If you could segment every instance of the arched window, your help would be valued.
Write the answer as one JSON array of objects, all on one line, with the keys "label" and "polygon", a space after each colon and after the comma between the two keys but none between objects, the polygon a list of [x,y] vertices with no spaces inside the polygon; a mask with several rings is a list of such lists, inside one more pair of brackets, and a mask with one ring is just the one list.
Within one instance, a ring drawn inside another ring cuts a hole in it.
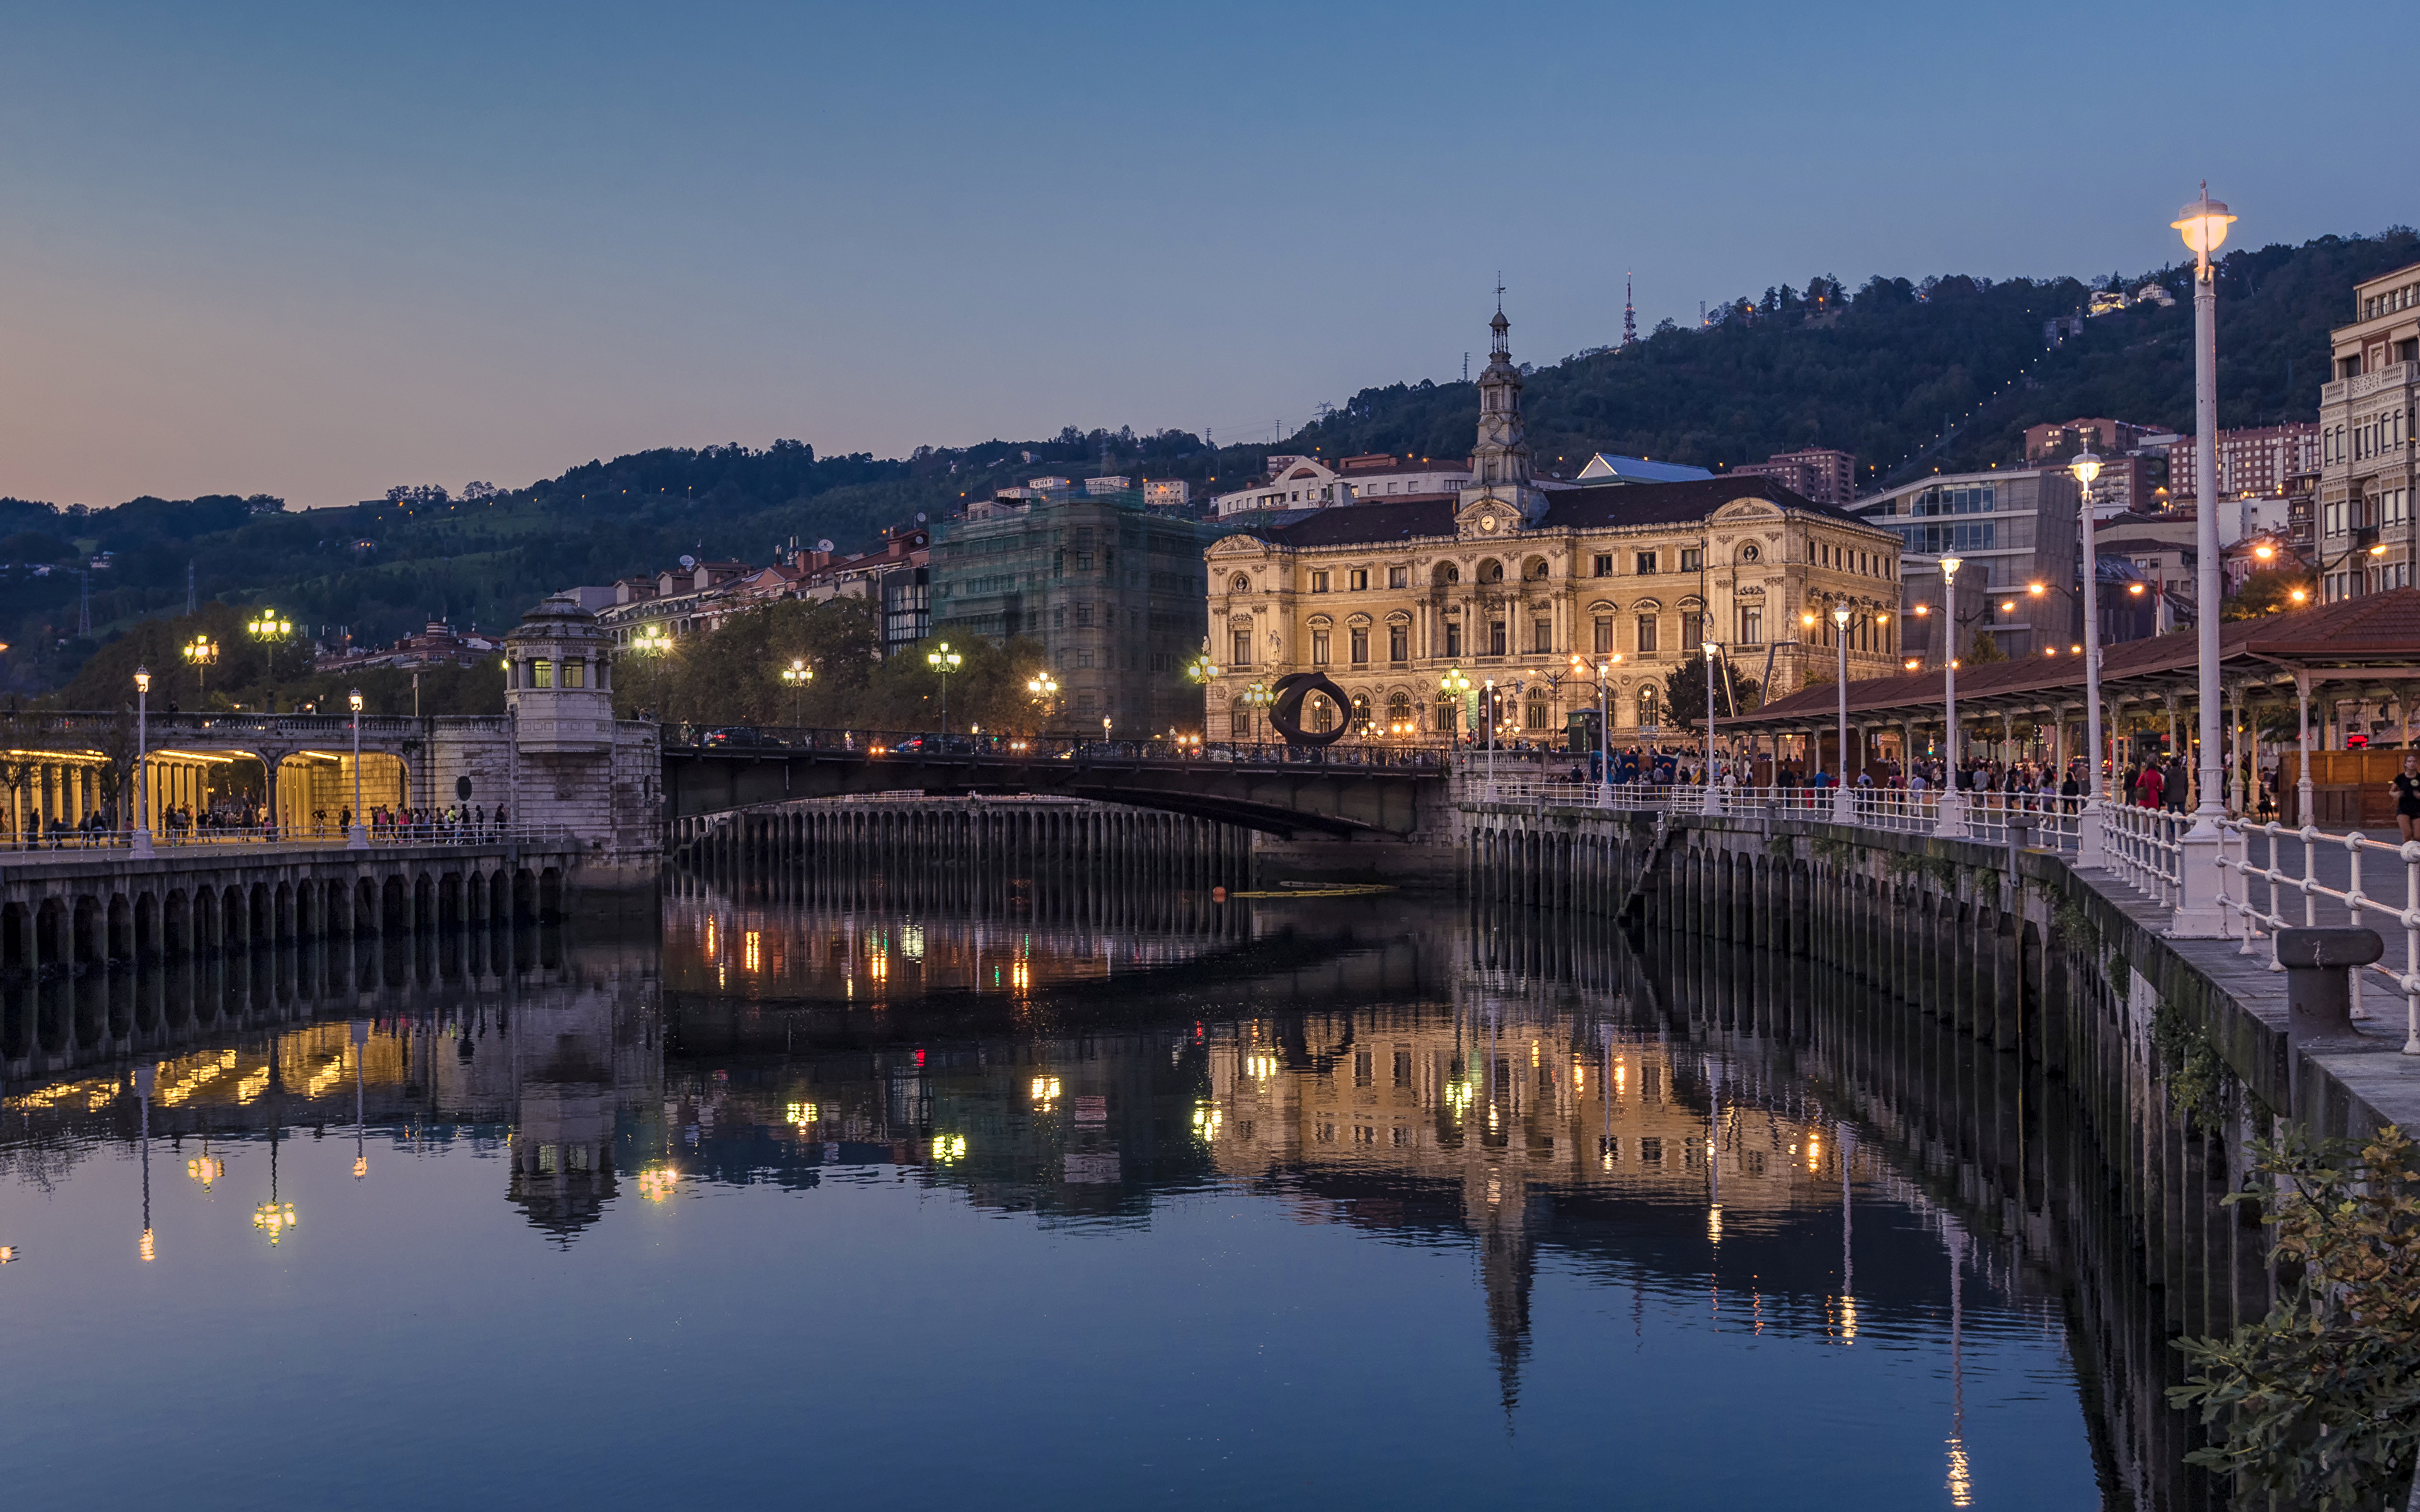
[{"label": "arched window", "polygon": [[1353,698],[1353,724],[1355,729],[1367,732],[1373,723],[1373,709],[1370,698],[1365,694],[1355,694]]},{"label": "arched window", "polygon": [[1412,706],[1409,695],[1402,690],[1390,695],[1388,710],[1388,718],[1390,725],[1408,724],[1412,718]]},{"label": "arched window", "polygon": [[1325,733],[1334,728],[1335,707],[1324,694],[1314,694],[1309,701],[1310,727],[1312,732]]},{"label": "arched window", "polygon": [[1459,583],[1458,566],[1450,563],[1441,563],[1435,567],[1432,577],[1434,586],[1443,586]]},{"label": "arched window", "polygon": [[1530,559],[1524,566],[1523,577],[1525,580],[1536,581],[1544,580],[1549,575],[1548,564],[1543,557]]},{"label": "arched window", "polygon": [[1652,686],[1640,688],[1637,700],[1637,721],[1640,727],[1651,728],[1660,726],[1660,698],[1658,690]]},{"label": "arched window", "polygon": [[1251,583],[1249,576],[1238,573],[1231,579],[1230,592],[1235,594],[1246,594],[1250,591]]},{"label": "arched window", "polygon": [[1478,567],[1478,580],[1482,583],[1500,582],[1504,579],[1504,565],[1497,560],[1490,558],[1481,561]]},{"label": "arched window", "polygon": [[1451,734],[1458,729],[1461,702],[1453,693],[1440,691],[1435,702],[1432,727],[1436,733]]},{"label": "arched window", "polygon": [[1548,707],[1544,702],[1530,702],[1526,706],[1525,728],[1531,732],[1543,732],[1548,729]]}]

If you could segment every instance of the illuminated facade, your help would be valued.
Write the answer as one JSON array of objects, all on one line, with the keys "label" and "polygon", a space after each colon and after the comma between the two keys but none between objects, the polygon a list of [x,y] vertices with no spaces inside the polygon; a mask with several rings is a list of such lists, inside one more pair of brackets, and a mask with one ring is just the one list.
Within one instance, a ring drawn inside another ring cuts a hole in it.
[{"label": "illuminated facade", "polygon": [[2355,285],[2356,321],[2333,331],[2334,374],[2320,393],[2319,475],[2316,504],[2319,582],[2323,603],[2413,584],[2414,577],[2413,490],[2420,483],[2415,468],[2415,434],[2420,434],[2420,263]]}]

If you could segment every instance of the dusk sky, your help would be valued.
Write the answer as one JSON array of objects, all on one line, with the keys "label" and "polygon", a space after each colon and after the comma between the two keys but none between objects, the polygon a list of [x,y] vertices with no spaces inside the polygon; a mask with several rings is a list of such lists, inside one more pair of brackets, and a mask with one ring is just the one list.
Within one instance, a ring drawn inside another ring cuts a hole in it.
[{"label": "dusk sky", "polygon": [[2167,223],[2205,176],[2251,245],[2412,222],[2412,176],[2344,132],[2367,103],[2344,74],[2367,33],[2393,46],[2409,15],[2392,6],[2017,7],[1497,4],[1370,6],[8,6],[0,56],[0,494],[103,505],[143,493],[274,492],[303,507],[355,501],[401,482],[517,484],[644,446],[800,438],[828,454],[1045,436],[1063,425],[1213,428],[1220,441],[1263,439],[1368,384],[1454,377],[1484,332],[1499,269],[1517,356],[1541,363],[1619,337],[1624,270],[1635,270],[1641,325],[1808,275],[2132,273],[2180,253]]}]

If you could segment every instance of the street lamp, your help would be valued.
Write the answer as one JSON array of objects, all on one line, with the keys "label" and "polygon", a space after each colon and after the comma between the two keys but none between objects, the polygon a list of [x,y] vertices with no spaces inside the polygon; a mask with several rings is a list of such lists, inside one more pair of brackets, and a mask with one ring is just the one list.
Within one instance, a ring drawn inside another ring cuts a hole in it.
[{"label": "street lamp", "polygon": [[1242,696],[1243,702],[1253,711],[1248,717],[1252,720],[1256,753],[1260,739],[1259,732],[1262,714],[1275,697],[1264,682],[1255,681]]},{"label": "street lamp", "polygon": [[801,717],[799,711],[803,689],[814,678],[814,671],[801,658],[794,658],[780,673],[783,682],[794,688],[794,729],[799,725]]},{"label": "street lamp", "polygon": [[147,857],[154,854],[148,824],[146,769],[147,763],[147,692],[152,679],[146,666],[138,665],[133,679],[138,692],[138,750],[134,772],[134,800],[135,819],[131,839],[131,852],[136,857]]},{"label": "street lamp", "polygon": [[963,655],[952,650],[949,641],[939,642],[939,648],[927,654],[927,663],[940,675],[942,687],[941,732],[946,736],[949,729],[948,707],[948,676],[962,664]]},{"label": "street lamp", "polygon": [[197,675],[197,687],[206,689],[208,667],[218,659],[219,650],[217,643],[204,635],[198,635],[179,648],[182,657],[196,668]]},{"label": "street lamp", "polygon": [[1833,803],[1835,822],[1846,824],[1854,820],[1853,797],[1847,782],[1847,761],[1849,735],[1847,714],[1847,634],[1854,612],[1852,605],[1844,598],[1835,602],[1829,612],[1835,625],[1838,655],[1837,700],[1838,720],[1837,741],[1838,786]]},{"label": "street lamp", "polygon": [[1953,579],[1963,562],[1953,554],[1940,559],[1945,598],[1944,633],[1948,642],[1944,659],[1945,686],[1945,758],[1936,834],[1956,839],[1963,835],[1962,805],[1957,787],[1958,740],[1955,673],[1957,666],[1954,640],[1957,625]]},{"label": "street lamp", "polygon": [[2192,829],[2180,840],[2179,904],[2172,933],[2182,937],[2211,937],[2223,933],[2224,920],[2215,903],[2225,879],[2220,864],[2222,801],[2221,795],[2220,563],[2215,454],[2217,421],[2214,268],[2211,258],[2226,239],[2233,217],[2224,203],[2210,200],[2205,180],[2197,201],[2185,206],[2173,224],[2196,258],[2195,291],[2197,595],[2199,790]]},{"label": "street lamp", "polygon": [[2091,489],[2101,469],[2101,460],[2087,446],[2071,460],[2070,471],[2079,484],[2082,499],[2081,537],[2084,573],[2083,579],[2084,654],[2089,774],[2086,787],[2087,798],[2079,832],[2079,865],[2101,865],[2099,807],[2104,796],[2102,750],[2102,713],[2100,684],[2101,646],[2098,619],[2098,570],[2095,509]]},{"label": "street lamp", "polygon": [[349,831],[347,849],[351,850],[367,850],[368,833],[364,811],[361,764],[361,717],[364,707],[363,695],[357,687],[349,691],[348,702],[351,716],[354,789],[353,822]]},{"label": "street lamp", "polygon": [[[1611,653],[1606,659],[1594,662],[1594,674],[1597,681],[1599,726],[1599,806],[1609,806],[1611,779],[1609,717],[1607,679],[1612,664],[1620,660],[1620,653]],[[1575,653],[1571,659],[1572,671],[1585,676],[1590,664]]]},{"label": "street lamp", "polygon": [[1047,671],[1037,673],[1027,685],[1030,695],[1040,705],[1046,727],[1052,713],[1051,705],[1060,687]]},{"label": "street lamp", "polygon": [[1193,682],[1205,685],[1215,680],[1219,674],[1220,670],[1205,651],[1191,661],[1186,669],[1187,674]]},{"label": "street lamp", "polygon": [[[1706,671],[1706,731],[1703,776],[1705,790],[1702,799],[1702,810],[1708,813],[1718,812],[1719,801],[1714,778],[1716,726],[1717,715],[1714,682],[1715,665],[1720,654],[1719,644],[1710,633],[1701,640]],[[1712,614],[1706,616],[1707,629],[1712,629]]]}]

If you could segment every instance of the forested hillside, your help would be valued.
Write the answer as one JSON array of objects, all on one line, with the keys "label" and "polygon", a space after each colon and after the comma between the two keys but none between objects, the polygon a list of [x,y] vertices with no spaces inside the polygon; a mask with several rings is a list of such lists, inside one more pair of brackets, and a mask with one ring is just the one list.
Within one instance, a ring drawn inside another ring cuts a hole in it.
[{"label": "forested hillside", "polygon": [[[1258,474],[1268,451],[1465,455],[1477,415],[1471,384],[1419,382],[1367,389],[1280,445],[1209,449],[1191,433],[1067,428],[1049,440],[918,449],[908,457],[822,456],[799,440],[653,451],[583,464],[524,488],[398,486],[378,504],[297,513],[260,494],[137,500],[100,511],[0,498],[0,637],[10,642],[0,674],[18,694],[59,687],[101,646],[140,622],[182,613],[190,573],[199,601],[272,605],[301,625],[381,644],[437,616],[500,628],[549,590],[659,568],[682,553],[761,562],[791,539],[862,548],[886,528],[953,512],[964,499],[1045,471],[1080,477],[1106,471],[1233,487]],[[2172,309],[2148,305],[2084,322],[2082,333],[2046,348],[2043,323],[2078,311],[2089,290],[2084,280],[1872,279],[1853,289],[1828,275],[1735,302],[1711,329],[1662,327],[1629,348],[1594,350],[1530,370],[1525,401],[1541,465],[1568,472],[1599,449],[1720,467],[1809,444],[1854,451],[1870,483],[1892,473],[2016,459],[2026,424],[2092,414],[2182,427],[2191,421],[2190,310],[2185,271],[2174,267],[2116,279],[2128,289],[2154,277],[2180,296]],[[2221,422],[2231,427],[2313,414],[2327,364],[2327,328],[2350,316],[2353,282],[2420,258],[2420,239],[2403,230],[2230,253],[2220,277]],[[89,583],[91,634],[79,633],[80,599]]]}]

